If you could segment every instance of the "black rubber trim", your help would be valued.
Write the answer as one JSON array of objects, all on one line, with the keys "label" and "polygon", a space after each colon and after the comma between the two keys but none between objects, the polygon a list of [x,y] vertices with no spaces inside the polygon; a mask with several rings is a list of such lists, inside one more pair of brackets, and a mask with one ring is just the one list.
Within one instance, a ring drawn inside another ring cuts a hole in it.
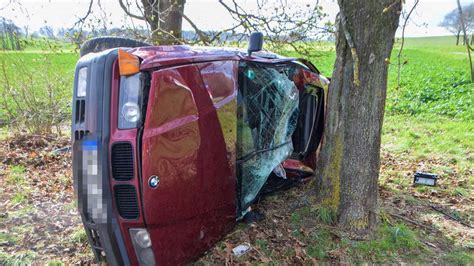
[{"label": "black rubber trim", "polygon": [[126,47],[130,48],[141,47],[151,46],[151,44],[129,38],[112,36],[105,36],[103,37],[99,37],[90,39],[83,43],[80,49],[80,55],[81,57],[90,53],[95,53],[103,51],[108,49],[120,47]]}]

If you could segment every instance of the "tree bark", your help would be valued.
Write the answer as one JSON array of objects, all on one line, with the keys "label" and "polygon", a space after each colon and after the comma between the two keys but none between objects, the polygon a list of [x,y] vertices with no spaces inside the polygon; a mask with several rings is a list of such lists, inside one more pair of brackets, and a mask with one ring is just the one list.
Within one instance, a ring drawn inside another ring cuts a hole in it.
[{"label": "tree bark", "polygon": [[2,44],[2,48],[3,50],[7,50],[6,36],[5,34],[6,30],[5,28],[5,24],[4,22],[2,26],[3,26],[1,33]]},{"label": "tree bark", "polygon": [[325,135],[318,163],[318,194],[322,205],[336,210],[339,226],[347,231],[351,237],[364,239],[370,236],[377,224],[378,208],[377,202],[378,194],[378,180],[380,164],[380,150],[382,125],[386,95],[388,65],[401,10],[401,1],[385,0],[338,0],[340,9],[336,42],[336,61],[328,96],[328,106],[329,110],[325,123]]},{"label": "tree bark", "polygon": [[147,23],[150,27],[151,32],[152,42],[159,45],[170,45],[180,43],[182,32],[182,15],[184,11],[185,0],[142,0],[144,11],[144,16]]},{"label": "tree bark", "polygon": [[460,45],[459,44],[459,42],[461,30],[459,27],[456,37],[456,46]]},{"label": "tree bark", "polygon": [[463,45],[465,45],[467,50],[469,61],[470,66],[470,70],[471,82],[474,82],[474,67],[472,62],[471,53],[472,47],[470,47],[469,41],[467,36],[466,25],[464,20],[462,8],[459,0],[457,0],[458,10],[460,19],[461,27],[461,28],[463,32]]}]

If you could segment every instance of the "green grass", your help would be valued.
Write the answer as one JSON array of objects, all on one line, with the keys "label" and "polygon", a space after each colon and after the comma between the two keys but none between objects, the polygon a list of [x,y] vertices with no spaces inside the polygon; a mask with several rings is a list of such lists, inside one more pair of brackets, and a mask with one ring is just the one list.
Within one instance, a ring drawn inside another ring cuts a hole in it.
[{"label": "green grass", "polygon": [[75,64],[79,58],[78,54],[66,51],[60,52],[61,51],[51,52],[45,52],[26,50],[28,51],[10,52],[0,52],[0,63],[4,63],[7,68],[7,74],[13,78],[21,78],[19,75],[26,72],[33,73],[37,75],[44,74],[45,70],[48,73],[58,73],[64,75],[69,75],[73,79]]},{"label": "green grass", "polygon": [[[388,85],[388,92],[386,110],[389,115],[398,114],[421,115],[431,114],[465,120],[474,120],[473,97],[474,85],[469,80],[468,60],[465,48],[461,46],[455,46],[454,37],[443,37],[411,38],[405,39],[405,46],[401,61],[408,63],[402,66],[401,75],[401,87],[397,88],[396,79],[397,75],[396,62],[396,57],[400,43],[398,39],[392,54]],[[77,53],[73,52],[73,45],[40,39],[29,42],[26,49],[20,52],[0,52],[0,62],[4,62],[7,66],[7,74],[12,77],[20,77],[22,72],[32,72],[38,75],[43,71],[58,73],[67,78],[68,90],[62,93],[68,100],[71,96],[74,67],[79,57]],[[335,59],[335,45],[325,42],[316,42],[309,44],[315,47],[316,55],[310,59],[321,71],[326,76],[332,76],[332,71]],[[289,49],[281,54],[294,57],[302,57]],[[2,116],[3,109],[0,113],[0,119]]]},{"label": "green grass", "polygon": [[[411,48],[415,47],[418,48],[425,48],[430,49],[434,47],[434,46],[451,47],[455,50],[462,50],[466,51],[465,47],[463,46],[457,46],[455,45],[456,41],[456,37],[454,36],[431,36],[429,37],[422,37],[406,38],[405,41],[405,46]],[[399,47],[401,43],[401,39],[397,37],[396,46],[397,47]]]},{"label": "green grass", "polygon": [[71,234],[70,239],[71,242],[76,243],[78,244],[87,242],[87,236],[85,231],[82,225],[79,225],[81,226],[75,228],[73,233]]},{"label": "green grass", "polygon": [[77,208],[77,202],[78,201],[75,200],[71,201],[72,202],[66,204],[63,206],[66,211],[76,210]]},{"label": "green grass", "polygon": [[29,194],[28,192],[24,191],[19,191],[14,194],[14,195],[11,199],[12,202],[18,204],[25,203],[27,201]]},{"label": "green grass", "polygon": [[318,259],[318,261],[324,262],[329,259],[329,252],[337,248],[338,244],[332,240],[332,233],[328,229],[322,228],[318,228],[312,232],[311,237],[311,241],[313,244],[308,247],[307,250],[307,254]]},{"label": "green grass", "polygon": [[54,261],[50,261],[46,263],[48,266],[58,266],[65,265],[65,264],[58,260],[52,260]]},{"label": "green grass", "polygon": [[269,249],[267,240],[261,239],[257,239],[255,242],[256,245],[259,249],[261,251],[267,256],[271,256],[272,255],[272,251]]},{"label": "green grass", "polygon": [[443,256],[443,260],[444,260],[455,265],[473,265],[474,263],[474,255],[471,253],[466,252],[468,251],[463,251],[455,250]]},{"label": "green grass", "polygon": [[320,207],[318,211],[318,217],[321,222],[328,225],[333,224],[335,220],[336,214],[333,209],[322,207]]},{"label": "green grass", "polygon": [[[36,48],[23,51],[7,52],[0,52],[0,94],[2,97],[0,112],[0,119],[7,120],[7,110],[4,106],[5,100],[11,110],[15,113],[18,109],[12,96],[7,90],[11,90],[17,93],[28,93],[30,103],[25,105],[26,106],[38,106],[48,101],[50,96],[55,102],[64,101],[65,106],[70,103],[72,95],[72,84],[74,77],[74,71],[75,65],[79,57],[77,53],[72,52],[69,50],[42,50]],[[48,88],[52,88],[53,94],[49,95]],[[25,97],[17,96],[17,100]]]},{"label": "green grass", "polygon": [[424,247],[414,232],[403,224],[395,225],[396,226],[382,225],[379,229],[376,239],[368,241],[353,242],[350,248],[350,254],[354,254],[355,259],[362,262],[370,259],[370,261],[378,263],[383,262],[390,262],[400,261],[400,259],[406,259],[411,262],[422,260],[429,252]]},{"label": "green grass", "polygon": [[34,211],[34,209],[32,205],[27,205],[23,207],[20,207],[22,208],[15,211],[9,212],[7,217],[2,217],[0,218],[0,222],[3,222],[10,219],[21,219],[25,217],[30,216]]},{"label": "green grass", "polygon": [[10,266],[23,265],[31,265],[33,262],[38,256],[35,252],[31,251],[20,251],[13,254],[3,253],[5,252],[0,251],[0,265]]},{"label": "green grass", "polygon": [[401,68],[401,79],[400,88],[397,88],[397,57],[400,41],[397,42],[391,56],[391,64],[389,72],[387,106],[386,110],[388,114],[437,115],[466,120],[474,120],[473,100],[474,96],[474,84],[470,82],[468,57],[464,46],[455,46],[455,37],[447,36],[442,37],[406,38],[401,62],[406,62]]},{"label": "green grass", "polygon": [[456,47],[448,49],[437,47],[431,47],[431,49],[426,47],[407,47],[403,52],[403,56],[402,61],[408,63],[401,67],[401,79],[400,88],[397,88],[396,61],[395,56],[398,50],[394,50],[392,54],[392,66],[390,67],[387,106],[387,112],[390,114],[400,114],[421,115],[432,114],[441,115],[453,118],[469,120],[474,120],[473,98],[474,85],[470,82],[468,58],[466,54],[462,54],[462,49]]},{"label": "green grass", "polygon": [[12,244],[16,244],[18,240],[18,237],[14,235],[7,232],[0,232],[0,243],[6,244],[4,243]]},{"label": "green grass", "polygon": [[25,186],[26,182],[27,182],[25,178],[26,170],[24,166],[20,165],[14,165],[9,168],[9,171],[6,177],[6,184],[12,187],[15,187],[16,191],[14,195],[11,198],[12,202],[15,203],[22,203],[26,202],[31,192],[30,188],[27,186]]},{"label": "green grass", "polygon": [[[474,93],[474,84],[470,82],[468,57],[464,46],[456,46],[454,37],[448,36],[440,37],[406,38],[404,49],[402,53],[402,62],[406,62],[401,69],[401,81],[400,88],[397,88],[397,56],[400,45],[400,39],[395,43],[390,62],[386,108],[387,115],[401,114],[418,115],[436,115],[465,120],[474,120],[474,109],[473,105]],[[331,77],[336,56],[333,44],[323,43],[312,43],[319,55],[310,59],[325,76]],[[295,57],[302,57],[290,50],[283,53],[288,56]]]},{"label": "green grass", "polygon": [[11,166],[10,169],[9,173],[6,178],[6,183],[9,185],[24,185],[26,182],[24,176],[25,178],[25,174],[26,170],[24,166],[20,165],[13,165],[15,166]]},{"label": "green grass", "polygon": [[323,228],[316,228],[311,235],[310,244],[307,248],[307,253],[311,256],[315,258],[320,262],[327,262],[330,258],[330,252],[337,250],[346,250],[346,254],[350,257],[351,263],[363,263],[369,261],[375,263],[384,263],[400,261],[421,262],[429,258],[429,251],[425,249],[422,243],[418,238],[415,232],[402,224],[398,224],[393,226],[386,224],[382,224],[377,233],[375,239],[366,241],[353,241],[344,237],[337,241],[333,233],[329,229]]},{"label": "green grass", "polygon": [[[382,143],[384,150],[394,154],[407,154],[415,159],[423,159],[438,158],[444,161],[448,164],[456,165],[462,170],[474,168],[473,160],[474,146],[474,124],[470,121],[454,120],[441,116],[420,116],[416,117],[404,115],[397,116],[387,116],[384,122]],[[446,172],[452,171],[452,169],[437,169]]]}]

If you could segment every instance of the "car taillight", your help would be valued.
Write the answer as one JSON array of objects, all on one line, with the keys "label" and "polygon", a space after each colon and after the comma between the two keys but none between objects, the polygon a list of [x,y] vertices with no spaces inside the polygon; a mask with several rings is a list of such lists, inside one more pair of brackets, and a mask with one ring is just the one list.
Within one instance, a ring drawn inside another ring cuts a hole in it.
[{"label": "car taillight", "polygon": [[121,78],[119,95],[118,124],[118,129],[125,129],[136,128],[140,124],[142,117],[141,111],[142,89],[142,75],[143,74],[139,73],[134,75],[128,76],[122,76]]}]

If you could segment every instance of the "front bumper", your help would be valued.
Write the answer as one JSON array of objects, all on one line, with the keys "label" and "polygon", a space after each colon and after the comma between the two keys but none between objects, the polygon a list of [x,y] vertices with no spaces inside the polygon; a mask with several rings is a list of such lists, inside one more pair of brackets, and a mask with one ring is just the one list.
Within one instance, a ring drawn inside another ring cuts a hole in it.
[{"label": "front bumper", "polygon": [[107,145],[102,145],[99,136],[87,135],[83,139],[76,141],[73,146],[73,168],[75,189],[77,194],[78,206],[88,239],[95,256],[98,261],[106,261],[111,265],[130,265],[124,243],[121,231],[114,213],[112,211],[112,196],[108,179],[107,167],[102,167],[107,150]]},{"label": "front bumper", "polygon": [[[112,195],[110,187],[109,170],[106,166],[109,159],[109,153],[108,149],[110,132],[110,102],[112,86],[112,81],[114,77],[114,66],[117,56],[117,48],[103,52],[82,57],[76,65],[76,77],[74,83],[72,137],[73,173],[74,185],[78,203],[78,207],[89,242],[98,261],[106,261],[111,265],[131,265],[125,246],[124,241],[116,216],[112,210]],[[88,70],[87,83],[87,90],[85,96],[77,97],[78,71],[85,66]]]}]

